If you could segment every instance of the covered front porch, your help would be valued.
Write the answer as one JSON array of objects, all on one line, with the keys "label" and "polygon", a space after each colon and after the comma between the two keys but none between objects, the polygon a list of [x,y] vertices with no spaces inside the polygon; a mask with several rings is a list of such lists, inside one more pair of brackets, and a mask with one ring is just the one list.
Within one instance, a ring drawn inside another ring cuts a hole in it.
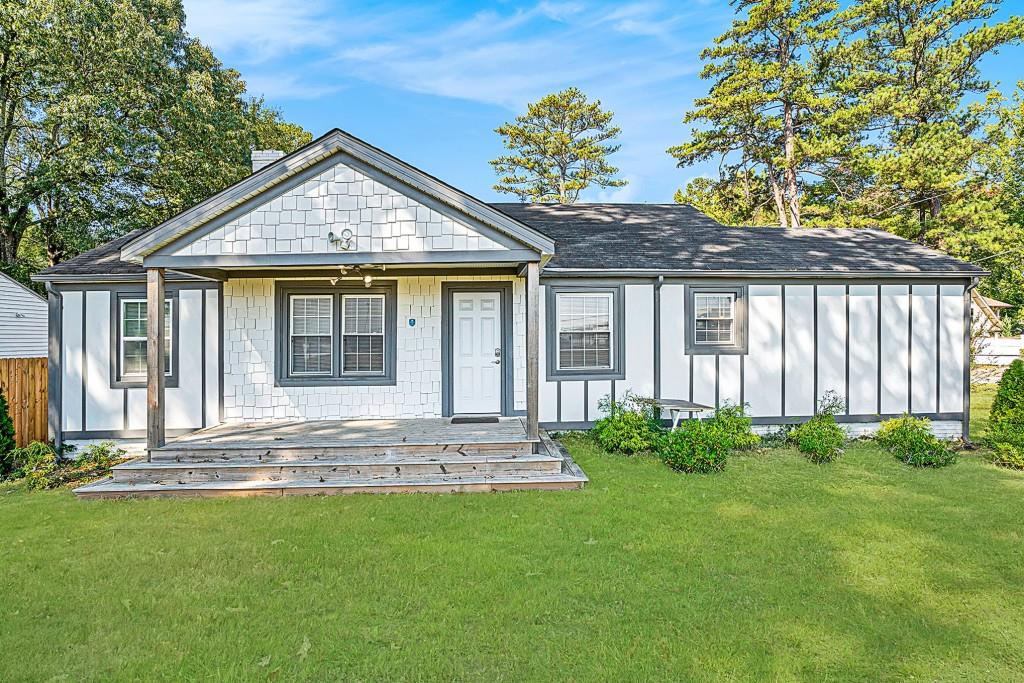
[{"label": "covered front porch", "polygon": [[432,492],[439,493],[539,489],[573,489],[582,487],[588,479],[563,448],[541,431],[531,438],[525,418],[463,418],[289,421],[226,423],[169,440],[162,446],[150,450],[148,456],[115,467],[112,478],[76,489],[76,495],[85,498],[172,496],[225,496]]}]

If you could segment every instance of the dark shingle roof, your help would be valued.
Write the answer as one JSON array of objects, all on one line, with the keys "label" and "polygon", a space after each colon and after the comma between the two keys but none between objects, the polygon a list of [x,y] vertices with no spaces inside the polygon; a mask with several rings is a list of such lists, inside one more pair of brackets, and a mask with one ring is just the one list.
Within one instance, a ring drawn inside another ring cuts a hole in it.
[{"label": "dark shingle roof", "polygon": [[137,230],[41,271],[38,276],[45,278],[50,276],[79,275],[117,275],[144,274],[144,270],[141,266],[120,260],[120,252],[122,245],[146,232],[149,228]]},{"label": "dark shingle roof", "polygon": [[[496,203],[491,206],[549,236],[556,242],[555,255],[547,267],[561,269],[646,270],[712,274],[720,273],[755,272],[842,274],[904,274],[981,275],[984,270],[878,229],[819,229],[739,228],[723,226],[692,207],[684,205],[622,204],[584,204],[568,205]],[[138,230],[43,271],[40,277],[143,274],[140,266],[119,260],[121,246],[146,231]]]},{"label": "dark shingle roof", "polygon": [[499,203],[492,206],[550,236],[556,243],[555,255],[548,268],[581,269],[680,271],[699,273],[763,272],[841,274],[910,274],[979,275],[985,272],[975,266],[881,230],[825,228],[790,230],[767,227],[749,228],[725,227],[688,205],[612,204],[584,204],[568,205]]}]

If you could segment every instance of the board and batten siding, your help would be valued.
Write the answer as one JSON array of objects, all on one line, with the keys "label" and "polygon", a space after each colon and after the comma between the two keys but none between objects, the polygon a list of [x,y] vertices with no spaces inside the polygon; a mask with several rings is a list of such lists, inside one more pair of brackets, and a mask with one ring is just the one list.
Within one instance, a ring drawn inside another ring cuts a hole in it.
[{"label": "board and batten siding", "polygon": [[[60,294],[59,404],[61,429],[64,440],[72,444],[101,439],[144,439],[146,426],[146,387],[114,388],[111,381],[111,352],[118,347],[111,336],[116,328],[111,319],[111,298],[117,296],[118,289],[62,288]],[[170,434],[187,432],[220,422],[220,293],[216,286],[180,288],[177,295],[179,329],[177,335],[178,386],[165,388],[167,430]],[[137,288],[141,297],[145,296],[141,283]]]},{"label": "board and batten siding", "polygon": [[47,356],[48,342],[47,324],[48,316],[47,304],[44,299],[6,275],[0,273],[0,358],[35,358]]},{"label": "board and batten siding", "polygon": [[[745,403],[757,425],[797,423],[810,417],[826,392],[833,392],[845,403],[845,413],[838,418],[854,433],[863,433],[882,417],[909,413],[932,416],[937,433],[959,435],[964,404],[964,282],[918,284],[894,282],[867,284],[840,281],[763,283],[756,281],[721,283],[747,285],[748,353],[744,355],[688,355],[685,351],[686,283],[665,279],[662,284],[625,282],[625,380],[545,381],[545,355],[541,354],[540,420],[548,428],[584,428],[603,415],[597,405],[604,395],[622,396],[628,391],[645,396],[690,400],[710,406]],[[659,308],[655,325],[655,301]],[[542,327],[548,317],[541,313]],[[542,340],[549,339],[542,328]]]}]

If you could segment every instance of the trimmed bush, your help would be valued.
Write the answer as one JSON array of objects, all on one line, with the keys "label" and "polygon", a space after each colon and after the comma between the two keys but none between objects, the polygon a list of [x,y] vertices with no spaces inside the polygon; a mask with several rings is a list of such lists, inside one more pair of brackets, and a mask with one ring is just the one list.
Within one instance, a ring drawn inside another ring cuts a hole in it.
[{"label": "trimmed bush", "polygon": [[1001,378],[991,410],[989,433],[984,441],[992,450],[988,455],[989,460],[995,464],[1003,466],[1024,469],[1024,361],[1017,359],[1009,366]]},{"label": "trimmed bush", "polygon": [[713,417],[703,420],[694,419],[685,421],[675,430],[667,432],[662,436],[658,445],[658,456],[670,467],[678,471],[702,473],[723,470],[731,450],[750,449],[760,444],[760,437],[751,430],[752,421],[745,413],[742,406],[726,404],[716,410]]},{"label": "trimmed bush", "polygon": [[992,424],[1009,423],[1024,425],[1024,360],[1018,359],[1012,362],[1002,375],[990,412],[990,420]]},{"label": "trimmed bush", "polygon": [[836,422],[834,415],[830,413],[823,413],[814,416],[807,422],[796,427],[792,430],[790,437],[796,444],[799,450],[811,461],[817,463],[826,463],[835,461],[842,453],[846,440],[846,433]]},{"label": "trimmed bush", "polygon": [[675,470],[690,473],[706,473],[723,470],[734,443],[732,437],[721,424],[711,419],[705,421],[695,419],[682,422],[677,429],[668,432],[663,436],[659,445],[658,455],[666,465]]},{"label": "trimmed bush", "polygon": [[12,472],[14,468],[14,464],[12,458],[12,453],[16,448],[14,423],[9,413],[9,408],[7,400],[2,389],[0,389],[0,478],[6,476]]},{"label": "trimmed bush", "polygon": [[930,428],[930,419],[904,416],[884,421],[875,436],[876,442],[905,464],[917,467],[939,467],[953,464],[956,460],[956,453],[952,451],[947,443],[935,437]]},{"label": "trimmed bush", "polygon": [[656,414],[657,410],[649,399],[636,396],[628,391],[618,402],[607,395],[601,399],[598,407],[608,415],[596,421],[592,433],[599,443],[605,450],[629,455],[652,450],[657,443],[660,430]]},{"label": "trimmed bush", "polygon": [[846,434],[836,421],[835,415],[844,411],[845,407],[843,399],[833,389],[824,393],[818,403],[817,412],[809,421],[797,426],[790,431],[789,436],[801,452],[813,462],[820,463],[834,462],[842,453],[847,439]]},{"label": "trimmed bush", "polygon": [[746,415],[743,406],[726,403],[715,411],[714,417],[710,420],[717,424],[730,439],[732,449],[743,450],[756,448],[761,442],[761,437],[752,431],[752,419]]}]

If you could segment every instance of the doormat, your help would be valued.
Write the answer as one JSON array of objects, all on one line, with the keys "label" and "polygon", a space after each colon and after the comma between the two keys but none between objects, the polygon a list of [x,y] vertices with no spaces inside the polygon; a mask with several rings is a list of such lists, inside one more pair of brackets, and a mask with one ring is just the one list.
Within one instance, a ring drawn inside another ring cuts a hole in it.
[{"label": "doormat", "polygon": [[499,421],[498,417],[486,416],[466,416],[464,417],[453,417],[451,420],[451,424],[483,424],[498,423]]}]

